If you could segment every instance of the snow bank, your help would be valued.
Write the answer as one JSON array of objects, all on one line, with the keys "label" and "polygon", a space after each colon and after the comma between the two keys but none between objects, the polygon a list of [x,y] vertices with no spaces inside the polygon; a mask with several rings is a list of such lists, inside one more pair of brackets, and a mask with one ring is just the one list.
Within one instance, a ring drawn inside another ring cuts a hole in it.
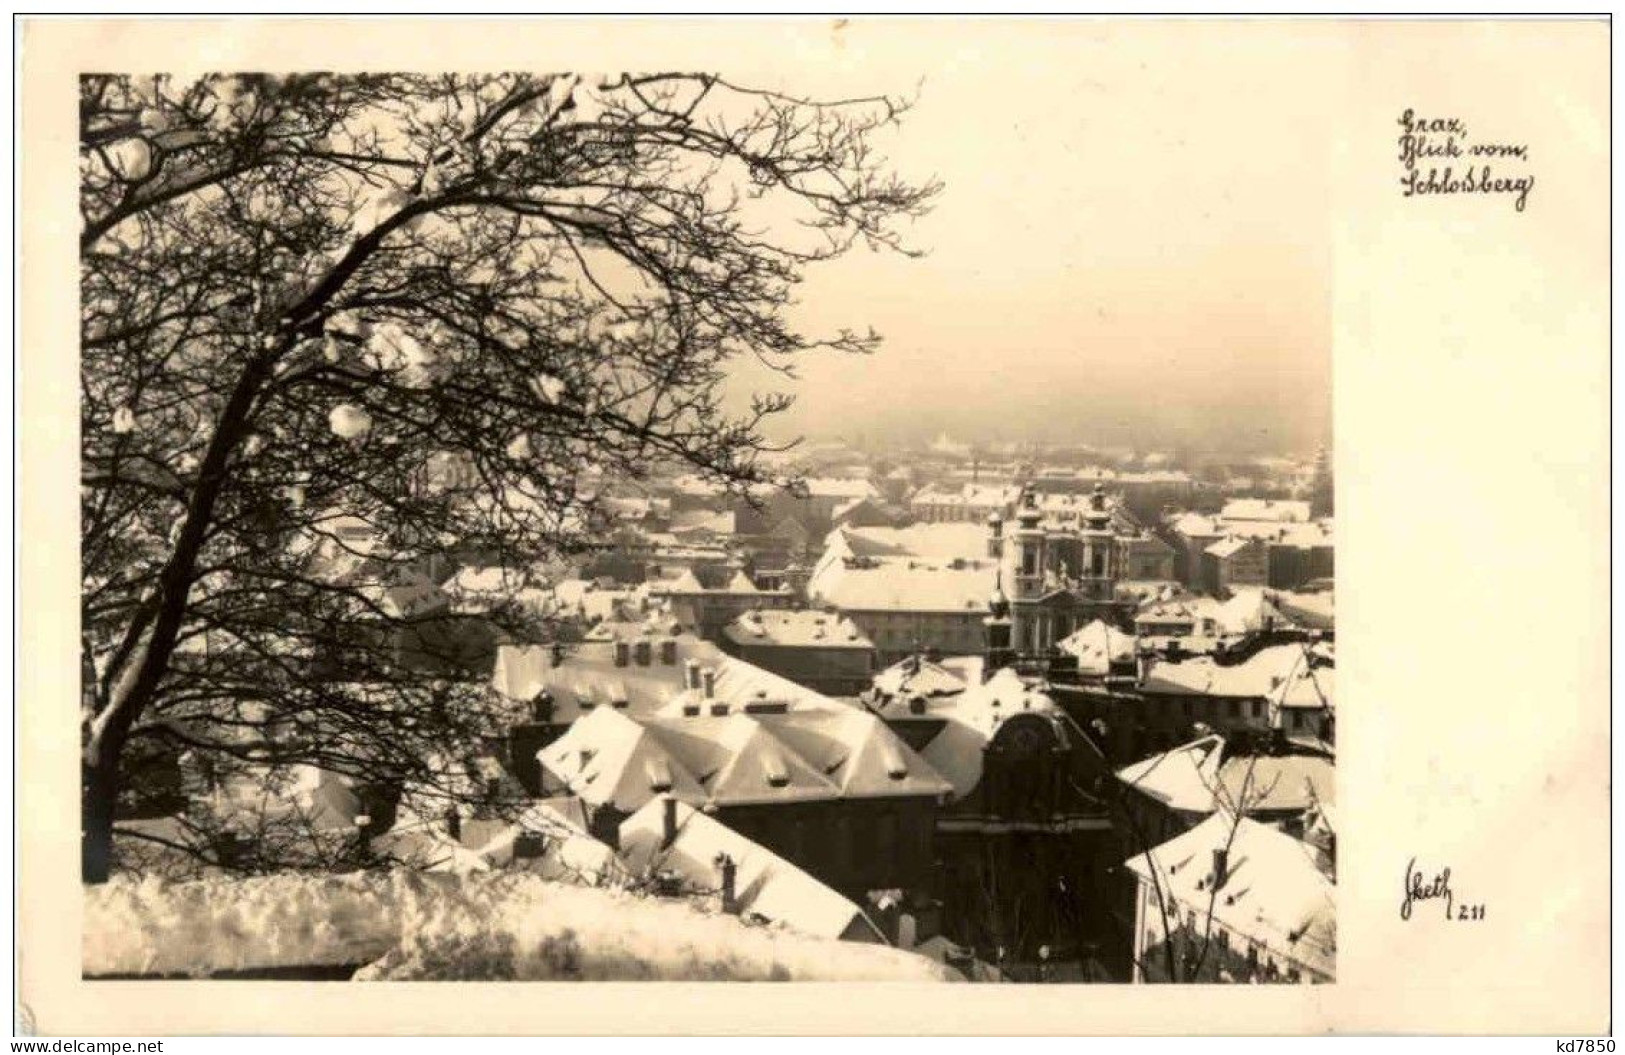
[{"label": "snow bank", "polygon": [[402,870],[380,873],[211,879],[181,883],[121,878],[85,890],[84,974],[193,975],[259,968],[367,963],[357,980],[468,979],[495,980],[702,980],[947,981],[958,973],[917,955],[885,947],[812,938],[780,927],[747,925],[736,918],[705,912],[686,902],[658,900],[623,892],[568,886],[525,874],[426,875]]}]

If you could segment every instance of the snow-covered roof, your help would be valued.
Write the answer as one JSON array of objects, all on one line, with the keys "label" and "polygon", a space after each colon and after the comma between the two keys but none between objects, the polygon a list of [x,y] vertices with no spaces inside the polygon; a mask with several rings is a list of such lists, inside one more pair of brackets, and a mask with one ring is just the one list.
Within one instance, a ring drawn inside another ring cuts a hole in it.
[{"label": "snow-covered roof", "polygon": [[[679,707],[693,695],[685,690],[686,669],[691,662],[713,674],[714,701],[738,708],[764,699],[796,709],[845,706],[811,689],[723,652],[720,648],[689,633],[670,634],[670,623],[658,621],[648,625],[654,632],[643,636],[650,642],[647,666],[637,663],[638,651],[634,647],[625,666],[617,666],[614,641],[591,640],[560,647],[556,662],[550,645],[503,645],[498,648],[491,685],[508,699],[528,702],[545,689],[554,697],[553,721],[565,724],[603,704],[616,702],[608,697],[621,694],[631,715],[647,715]],[[670,652],[660,646],[663,641],[673,642]]]},{"label": "snow-covered roof", "polygon": [[822,477],[815,477],[804,480],[809,495],[820,497],[832,497],[846,499],[872,499],[880,497],[879,492],[869,480],[860,478]]},{"label": "snow-covered roof", "polygon": [[1247,813],[1299,812],[1318,802],[1335,802],[1334,764],[1330,756],[1314,753],[1232,755],[1225,739],[1214,733],[1119,769],[1117,779],[1176,811],[1204,814],[1218,809],[1241,810]]},{"label": "snow-covered roof", "polygon": [[1295,664],[1268,697],[1273,706],[1311,710],[1334,710],[1334,665],[1329,646],[1318,646],[1304,651],[1299,662]]},{"label": "snow-covered roof", "polygon": [[636,718],[614,708],[598,708],[537,755],[543,767],[584,801],[630,812],[655,795],[668,793],[686,801],[719,805],[883,797],[938,796],[949,789],[935,770],[874,716],[859,708],[836,704],[824,709],[804,709],[684,713],[679,705],[658,715]]},{"label": "snow-covered roof", "polygon": [[921,757],[950,784],[954,801],[973,792],[983,775],[983,751],[1005,721],[1018,714],[1037,713],[1058,724],[1064,721],[1063,713],[1049,695],[1008,668],[1002,668],[984,682],[977,676],[963,681],[963,690],[952,694],[927,696],[918,692],[907,691],[884,698],[876,711],[888,720],[933,719],[943,722],[941,729],[918,750]]},{"label": "snow-covered roof", "polygon": [[1227,536],[1207,547],[1205,552],[1217,558],[1224,559],[1238,554],[1252,545],[1254,540],[1231,536]]},{"label": "snow-covered roof", "polygon": [[390,619],[411,619],[444,609],[450,604],[450,598],[430,576],[414,570],[399,570],[388,579],[366,578],[356,581],[353,586],[360,596]]},{"label": "snow-covered roof", "polygon": [[683,533],[696,532],[724,535],[732,534],[735,529],[735,514],[732,510],[716,511],[701,509],[697,510],[685,510],[673,513],[670,519],[670,532],[674,535]]},{"label": "snow-covered roof", "polygon": [[1113,663],[1131,663],[1135,660],[1136,639],[1097,618],[1057,643],[1057,648],[1078,658],[1079,673],[1094,674],[1107,674]]},{"label": "snow-covered roof", "polygon": [[1141,690],[1150,693],[1199,694],[1228,697],[1266,697],[1291,671],[1299,661],[1306,646],[1300,642],[1264,646],[1240,663],[1223,664],[1210,656],[1199,656],[1177,660],[1153,659],[1140,684]]},{"label": "snow-covered roof", "polygon": [[1222,520],[1238,520],[1265,521],[1280,523],[1302,523],[1310,521],[1310,505],[1307,501],[1271,499],[1235,498],[1226,502],[1219,515]]},{"label": "snow-covered roof", "polygon": [[911,656],[881,671],[873,680],[873,687],[885,696],[912,697],[917,696],[923,698],[954,695],[969,687],[969,680],[943,663],[931,661],[918,656]]},{"label": "snow-covered roof", "polygon": [[942,613],[984,612],[993,588],[995,573],[991,561],[966,562],[956,569],[951,562],[935,562],[899,557],[877,559],[871,565],[851,566],[841,560],[821,564],[808,583],[809,594],[843,611],[912,611]]},{"label": "snow-covered roof", "polygon": [[[1310,846],[1268,825],[1218,812],[1197,826],[1149,851],[1150,865],[1142,852],[1124,862],[1143,882],[1151,882],[1154,866],[1157,884],[1181,905],[1205,918],[1210,910],[1217,925],[1235,935],[1259,943],[1265,951],[1328,978],[1335,975],[1336,924],[1333,881],[1316,864]],[[1226,878],[1214,897],[1214,850],[1226,849]]]},{"label": "snow-covered roof", "polygon": [[906,556],[951,562],[954,558],[985,559],[988,534],[987,525],[976,522],[956,522],[934,523],[928,522],[901,527],[857,527],[842,525],[832,530],[825,540],[826,549],[832,546],[843,545],[847,554],[859,556]]},{"label": "snow-covered roof", "polygon": [[725,637],[739,645],[767,645],[783,647],[818,648],[873,649],[873,643],[850,619],[818,610],[770,610],[751,610],[742,614],[724,630]]},{"label": "snow-covered roof", "polygon": [[1335,629],[1335,594],[1329,590],[1312,593],[1282,591],[1272,591],[1270,595],[1272,601],[1280,611],[1298,625],[1317,630]]},{"label": "snow-covered roof", "polygon": [[796,866],[702,812],[680,802],[676,803],[676,829],[670,844],[665,844],[666,802],[656,798],[623,822],[619,829],[623,855],[632,868],[640,872],[663,871],[679,874],[693,890],[716,891],[721,885],[718,857],[724,854],[735,863],[735,896],[740,915],[757,916],[812,936],[884,943],[884,938],[858,906]]},{"label": "snow-covered roof", "polygon": [[616,710],[603,707],[574,722],[568,731],[537,754],[541,766],[568,787],[571,793],[594,807],[610,806],[624,813],[631,813],[655,795],[668,794],[702,804],[708,797],[698,778],[673,757],[664,743],[642,724]]}]

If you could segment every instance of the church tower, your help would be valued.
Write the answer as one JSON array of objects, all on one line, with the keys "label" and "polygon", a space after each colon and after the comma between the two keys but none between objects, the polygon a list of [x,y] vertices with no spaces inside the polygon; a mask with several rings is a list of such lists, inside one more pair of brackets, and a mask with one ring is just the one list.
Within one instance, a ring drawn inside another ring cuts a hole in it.
[{"label": "church tower", "polygon": [[984,620],[986,643],[986,653],[983,666],[983,680],[990,678],[996,671],[1012,664],[1016,656],[1012,646],[1012,626],[1009,603],[1002,589],[1002,571],[996,571],[994,592],[989,601],[989,614]]},{"label": "church tower", "polygon": [[1012,649],[1023,654],[1039,652],[1034,604],[1044,592],[1045,564],[1045,539],[1041,522],[1042,516],[1033,492],[1029,487],[1023,489],[1017,516],[1017,527],[1012,540],[1015,546],[1014,591],[1012,610]]}]

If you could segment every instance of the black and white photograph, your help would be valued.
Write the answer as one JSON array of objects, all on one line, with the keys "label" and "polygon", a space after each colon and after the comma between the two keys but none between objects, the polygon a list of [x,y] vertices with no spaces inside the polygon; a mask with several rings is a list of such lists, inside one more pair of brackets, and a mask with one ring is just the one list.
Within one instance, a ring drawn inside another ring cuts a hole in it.
[{"label": "black and white photograph", "polygon": [[[1438,95],[1364,101],[1358,26],[1335,22],[822,19],[734,24],[739,55],[582,48],[579,64],[469,59],[470,41],[581,23],[473,22],[438,67],[283,50],[273,63],[229,41],[156,66],[125,45],[73,69],[76,171],[77,227],[52,236],[77,242],[76,353],[78,650],[76,757],[78,944],[78,983],[370,982],[791,983],[1140,988],[1339,987],[1339,802],[1378,801],[1384,744],[1415,741],[1404,715],[1468,703],[1426,681],[1402,699],[1362,675],[1339,722],[1336,597],[1388,637],[1479,626],[1442,581],[1376,584],[1372,522],[1428,519],[1432,503],[1361,505],[1376,487],[1449,488],[1418,446],[1415,481],[1390,477],[1342,427],[1345,367],[1366,407],[1377,385],[1344,347],[1391,339],[1351,237],[1351,187],[1416,222],[1533,230],[1579,192],[1546,157],[1551,131]],[[1357,901],[1409,937],[1440,926],[1485,942],[1521,910],[1452,836],[1361,819]],[[1496,478],[1495,517],[1562,517],[1511,464]],[[1360,637],[1359,670],[1414,671],[1420,652],[1373,653]],[[1460,756],[1415,771],[1465,794]],[[1337,565],[1343,518],[1355,518],[1359,575]],[[1339,734],[1364,760],[1359,781],[1339,780]],[[1440,646],[1430,680],[1470,659]],[[66,518],[31,530],[75,544]],[[1428,801],[1397,767],[1389,789]],[[660,20],[631,19],[628,30],[658,40]],[[1474,696],[1482,717],[1521,706]],[[1382,380],[1415,401],[1422,380]],[[1359,245],[1399,251],[1372,226]],[[1396,410],[1395,435],[1424,428]]]}]

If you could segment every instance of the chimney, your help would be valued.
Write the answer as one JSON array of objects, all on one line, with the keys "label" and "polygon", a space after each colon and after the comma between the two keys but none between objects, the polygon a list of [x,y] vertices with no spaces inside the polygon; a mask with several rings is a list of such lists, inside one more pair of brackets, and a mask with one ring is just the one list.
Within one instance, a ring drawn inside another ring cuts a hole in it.
[{"label": "chimney", "polygon": [[1212,850],[1213,864],[1213,884],[1212,889],[1216,891],[1222,888],[1228,879],[1228,850],[1223,847],[1217,847]]},{"label": "chimney", "polygon": [[719,871],[722,903],[722,911],[726,914],[733,915],[739,912],[735,887],[737,865],[726,852],[717,854],[714,862]]},{"label": "chimney", "polygon": [[674,638],[667,638],[660,641],[659,652],[661,665],[668,666],[674,665],[676,661],[677,643]]},{"label": "chimney", "polygon": [[630,644],[623,640],[617,639],[614,643],[614,665],[617,667],[625,667],[629,664]]},{"label": "chimney", "polygon": [[716,673],[714,668],[706,668],[701,673],[701,681],[704,698],[708,700],[714,699],[715,695],[715,685]]},{"label": "chimney", "polygon": [[696,660],[690,659],[685,663],[684,674],[684,688],[690,690],[698,690],[701,685],[700,666]]},{"label": "chimney", "polygon": [[663,818],[661,846],[661,850],[668,849],[673,843],[677,833],[677,800],[669,795],[663,799]]}]

